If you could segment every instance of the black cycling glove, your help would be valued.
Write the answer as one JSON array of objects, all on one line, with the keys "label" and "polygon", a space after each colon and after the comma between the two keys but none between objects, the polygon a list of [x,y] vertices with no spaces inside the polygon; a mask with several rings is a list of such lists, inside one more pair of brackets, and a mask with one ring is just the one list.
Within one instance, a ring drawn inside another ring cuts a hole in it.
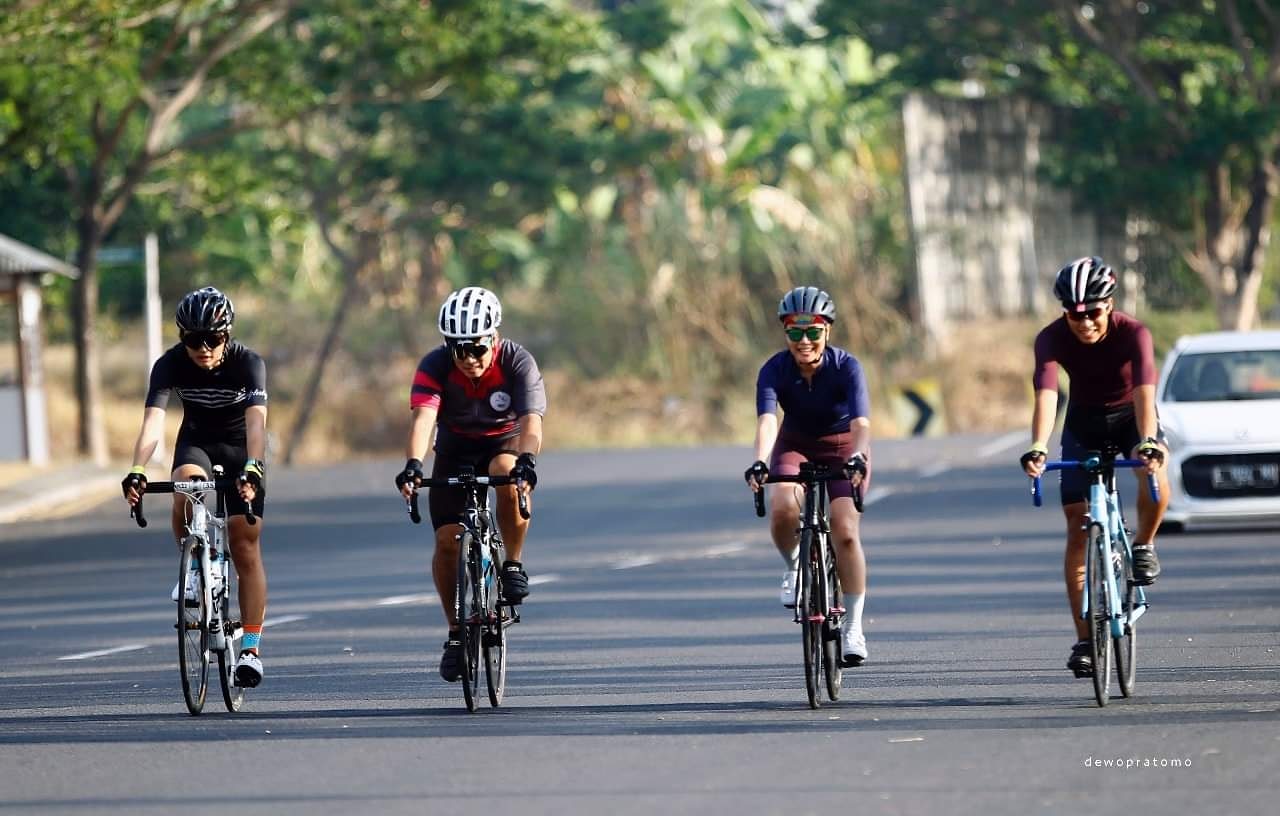
[{"label": "black cycling glove", "polygon": [[420,486],[424,477],[422,460],[411,458],[406,461],[404,469],[396,475],[395,482],[397,489],[402,489],[406,484],[410,484],[415,488]]},{"label": "black cycling glove", "polygon": [[763,486],[769,475],[769,470],[767,465],[761,460],[756,460],[744,473],[744,478],[749,484],[754,482],[758,485]]},{"label": "black cycling glove", "polygon": [[136,490],[140,496],[144,493],[147,485],[147,479],[144,473],[135,470],[130,472],[122,481],[122,492],[127,499],[130,488]]},{"label": "black cycling glove", "polygon": [[260,461],[252,458],[247,460],[241,473],[238,478],[239,483],[253,486],[256,492],[261,492],[263,480],[265,475],[265,465]]},{"label": "black cycling glove", "polygon": [[865,478],[867,474],[867,457],[860,451],[854,453],[847,462],[844,469],[847,476],[851,479],[854,474],[860,474]]},{"label": "black cycling glove", "polygon": [[537,486],[536,459],[532,453],[525,452],[520,454],[517,458],[516,463],[508,475],[512,478],[524,482],[531,489]]}]

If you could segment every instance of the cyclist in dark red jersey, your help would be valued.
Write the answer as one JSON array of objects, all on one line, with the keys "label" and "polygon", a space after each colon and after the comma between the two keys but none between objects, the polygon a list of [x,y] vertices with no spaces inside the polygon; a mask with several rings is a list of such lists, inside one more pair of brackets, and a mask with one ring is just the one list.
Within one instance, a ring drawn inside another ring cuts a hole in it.
[{"label": "cyclist in dark red jersey", "polygon": [[[438,327],[446,342],[430,352],[418,363],[410,393],[412,423],[406,449],[408,461],[394,481],[406,499],[423,480],[423,461],[435,430],[433,478],[456,476],[462,466],[470,466],[476,474],[506,475],[523,480],[530,492],[536,485],[536,456],[542,443],[542,422],[547,404],[542,376],[530,351],[498,334],[502,316],[500,301],[491,291],[479,287],[467,287],[449,294],[439,310]],[[461,679],[462,644],[453,614],[458,543],[466,494],[462,488],[430,488],[427,498],[436,540],[431,572],[449,627],[439,672],[448,683]],[[497,521],[508,556],[501,569],[504,600],[519,605],[529,593],[529,581],[521,559],[529,522],[519,515],[516,486],[497,487]]]},{"label": "cyclist in dark red jersey", "polygon": [[[828,482],[831,535],[847,612],[842,625],[842,664],[858,667],[869,656],[861,621],[866,588],[866,565],[859,534],[859,514],[853,503],[853,488],[863,484],[867,474],[870,439],[870,426],[867,387],[859,361],[845,350],[827,345],[836,309],[828,294],[815,287],[796,287],[783,297],[777,310],[786,338],[786,348],[768,359],[759,371],[757,390],[756,460],[744,475],[753,492],[759,490],[771,471],[783,475],[798,475],[801,462],[812,461],[853,471],[852,480]],[[799,485],[778,484],[771,497],[771,535],[786,565],[781,590],[782,604],[793,607],[798,557],[797,533],[804,494]],[[777,409],[782,407],[784,418],[779,428]]]},{"label": "cyclist in dark red jersey", "polygon": [[[259,355],[231,338],[235,310],[230,300],[216,288],[206,287],[189,293],[180,301],[175,315],[181,341],[163,354],[152,368],[143,422],[134,449],[132,469],[121,484],[127,502],[136,504],[146,487],[145,464],[150,461],[163,437],[166,411],[171,393],[176,393],[183,406],[183,421],[175,443],[171,479],[176,480],[211,479],[214,465],[220,465],[226,474],[237,474],[240,497],[249,504],[259,521],[251,526],[241,513],[231,513],[228,519],[229,545],[238,580],[238,600],[244,631],[234,676],[238,686],[257,687],[265,673],[258,653],[266,605],[267,581],[259,549],[265,498],[265,464],[267,400],[265,363]],[[181,496],[175,495],[171,522],[174,535],[180,541],[186,534],[188,504]],[[172,599],[181,603],[194,602],[198,578],[191,572],[184,588],[175,586]]]},{"label": "cyclist in dark red jersey", "polygon": [[[1146,490],[1138,490],[1138,527],[1134,540],[1134,577],[1137,584],[1149,585],[1160,573],[1153,540],[1168,502],[1169,489],[1164,465],[1166,447],[1156,411],[1156,370],[1150,332],[1138,319],[1114,310],[1115,272],[1098,257],[1083,257],[1063,267],[1056,278],[1054,291],[1065,312],[1036,337],[1033,382],[1035,402],[1031,426],[1032,445],[1019,461],[1027,476],[1042,475],[1056,412],[1059,366],[1070,376],[1070,391],[1062,439],[1062,459],[1079,460],[1088,451],[1114,446],[1124,454],[1147,462],[1146,472],[1138,472],[1140,481],[1155,473],[1160,487],[1160,503],[1152,501]],[[1084,589],[1087,536],[1084,526],[1088,496],[1087,476],[1080,470],[1065,470],[1061,472],[1061,499],[1068,529],[1063,571],[1077,638],[1067,664],[1077,677],[1092,677],[1093,670],[1087,623],[1077,614]]]}]

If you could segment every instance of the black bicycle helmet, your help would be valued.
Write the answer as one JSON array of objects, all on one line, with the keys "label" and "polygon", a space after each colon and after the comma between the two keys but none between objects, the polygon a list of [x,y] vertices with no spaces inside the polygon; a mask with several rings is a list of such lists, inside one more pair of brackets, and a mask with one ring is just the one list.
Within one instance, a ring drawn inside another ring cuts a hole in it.
[{"label": "black bicycle helmet", "polygon": [[1116,288],[1117,278],[1112,268],[1104,263],[1100,257],[1092,256],[1078,259],[1066,265],[1058,272],[1054,287],[1054,294],[1066,309],[1073,310],[1083,310],[1087,304],[1102,301],[1112,296]]},{"label": "black bicycle helmet", "polygon": [[813,286],[807,287],[796,287],[784,295],[779,304],[778,311],[779,320],[784,320],[789,316],[797,314],[813,314],[823,317],[827,322],[835,323],[835,306],[828,293]]},{"label": "black bicycle helmet", "polygon": [[180,302],[176,311],[176,323],[182,332],[230,331],[234,320],[234,311],[233,304],[227,296],[214,287],[205,287],[187,294]]}]

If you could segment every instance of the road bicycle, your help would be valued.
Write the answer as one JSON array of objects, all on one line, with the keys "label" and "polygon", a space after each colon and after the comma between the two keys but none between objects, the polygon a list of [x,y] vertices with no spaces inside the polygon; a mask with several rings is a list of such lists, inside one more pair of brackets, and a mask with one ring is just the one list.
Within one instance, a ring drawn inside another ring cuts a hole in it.
[{"label": "road bicycle", "polygon": [[[520,621],[519,608],[503,600],[500,566],[505,560],[505,547],[486,501],[488,487],[517,486],[518,506],[521,517],[527,520],[530,516],[523,480],[505,476],[477,476],[471,467],[463,467],[456,476],[422,479],[420,488],[462,488],[466,498],[461,521],[462,530],[458,535],[459,549],[453,619],[460,633],[464,659],[461,680],[467,711],[475,711],[479,704],[479,674],[482,653],[489,703],[497,708],[504,698],[507,663],[506,629]],[[415,524],[422,522],[418,507],[418,494],[415,490],[407,504],[410,517]]]},{"label": "road bicycle", "polygon": [[[1125,522],[1115,472],[1117,468],[1145,468],[1147,463],[1136,459],[1117,459],[1118,449],[1109,449],[1102,451],[1088,451],[1083,459],[1046,462],[1045,471],[1082,469],[1089,477],[1089,506],[1085,521],[1087,533],[1086,580],[1079,617],[1089,623],[1089,636],[1094,664],[1093,685],[1097,705],[1107,706],[1110,696],[1111,669],[1114,662],[1120,693],[1125,697],[1131,696],[1136,682],[1137,640],[1136,624],[1149,607],[1143,587],[1134,584],[1131,533]],[[1032,496],[1035,507],[1042,506],[1041,476],[1032,479]],[[1148,487],[1152,500],[1158,502],[1159,488],[1155,475],[1148,474]]]},{"label": "road bicycle", "polygon": [[[242,706],[245,690],[234,682],[234,669],[243,632],[241,622],[231,617],[231,594],[234,572],[231,568],[226,511],[228,493],[243,503],[237,493],[237,480],[223,477],[222,467],[214,466],[214,479],[147,482],[144,494],[180,494],[187,502],[186,534],[179,543],[178,602],[177,622],[179,665],[185,702],[191,715],[199,715],[203,709],[208,688],[211,653],[216,654],[223,702],[228,712],[237,712]],[[141,497],[130,513],[142,529],[148,525]],[[195,600],[188,600],[186,591],[189,571],[195,584]],[[211,513],[205,502],[208,491],[216,495],[215,509]],[[245,516],[250,525],[256,523],[256,517],[246,503]]]},{"label": "road bicycle", "polygon": [[[828,699],[838,701],[843,675],[840,650],[841,625],[845,612],[834,549],[830,544],[830,527],[827,515],[828,494],[827,482],[837,480],[848,480],[851,475],[845,468],[834,469],[823,463],[801,462],[798,475],[769,475],[764,484],[793,483],[803,485],[804,505],[799,531],[799,575],[795,585],[795,622],[801,624],[806,691],[810,707],[816,709],[821,705],[820,681],[824,683]],[[765,495],[762,489],[755,492],[756,516],[765,517]],[[853,499],[858,512],[863,510],[861,491],[855,488]]]}]

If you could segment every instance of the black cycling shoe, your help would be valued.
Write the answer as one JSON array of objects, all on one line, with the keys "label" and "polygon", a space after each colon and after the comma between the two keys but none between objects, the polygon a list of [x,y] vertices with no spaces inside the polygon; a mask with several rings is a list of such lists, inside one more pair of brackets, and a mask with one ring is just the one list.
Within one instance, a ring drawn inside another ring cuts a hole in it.
[{"label": "black cycling shoe", "polygon": [[1154,548],[1149,545],[1133,547],[1133,584],[1140,586],[1151,585],[1159,575],[1161,571],[1160,565]]},{"label": "black cycling shoe", "polygon": [[446,681],[451,683],[459,681],[462,675],[464,654],[460,630],[451,630],[447,639],[444,644],[444,649],[439,668],[440,676]]},{"label": "black cycling shoe", "polygon": [[1094,676],[1094,666],[1091,643],[1087,641],[1079,641],[1072,648],[1070,656],[1067,662],[1067,668],[1073,671],[1076,678],[1088,678]]},{"label": "black cycling shoe", "polygon": [[529,580],[521,562],[509,560],[503,563],[501,573],[503,600],[509,604],[514,605],[521,604],[529,594]]}]

